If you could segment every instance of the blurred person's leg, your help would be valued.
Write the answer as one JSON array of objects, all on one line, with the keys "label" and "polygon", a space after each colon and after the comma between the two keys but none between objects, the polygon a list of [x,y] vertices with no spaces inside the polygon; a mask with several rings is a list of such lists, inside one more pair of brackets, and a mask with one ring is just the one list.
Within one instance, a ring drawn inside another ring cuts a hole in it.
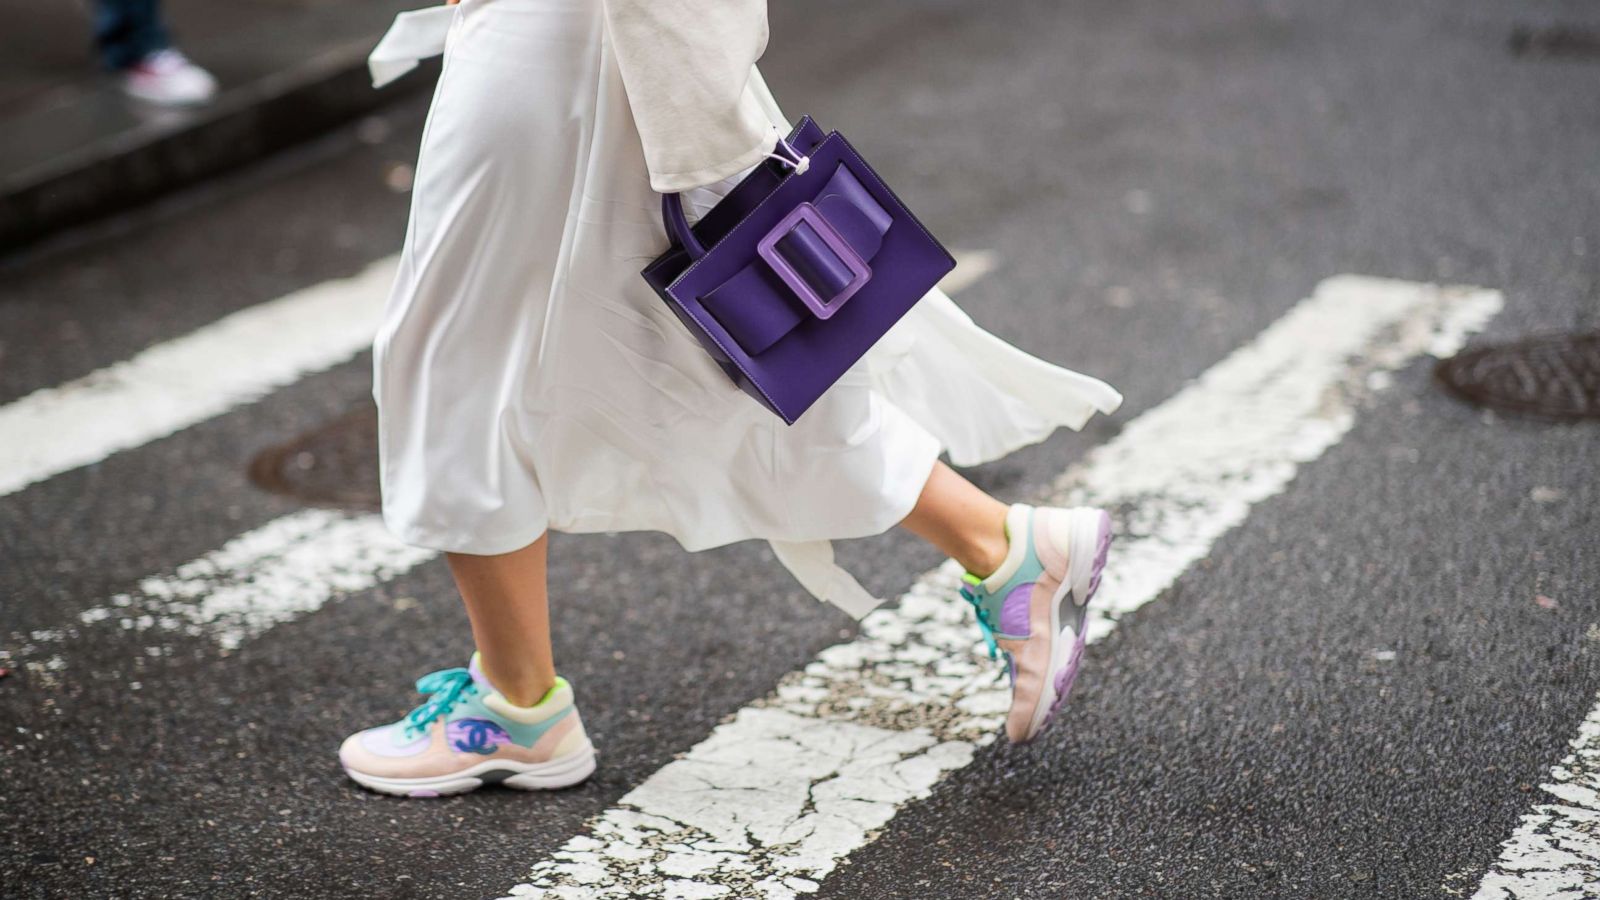
[{"label": "blurred person's leg", "polygon": [[159,0],[98,0],[94,12],[94,37],[101,61],[110,70],[123,70],[135,65],[151,54],[170,46],[170,39],[160,19]]},{"label": "blurred person's leg", "polygon": [[213,77],[173,47],[161,17],[159,0],[97,0],[94,12],[94,37],[102,65],[118,74],[124,91],[139,99],[162,105],[186,105],[206,102],[216,93],[217,85]]}]

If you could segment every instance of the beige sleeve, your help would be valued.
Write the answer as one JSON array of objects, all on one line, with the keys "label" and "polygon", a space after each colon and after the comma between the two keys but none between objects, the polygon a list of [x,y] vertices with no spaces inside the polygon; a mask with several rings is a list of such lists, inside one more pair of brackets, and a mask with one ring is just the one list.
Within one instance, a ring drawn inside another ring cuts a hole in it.
[{"label": "beige sleeve", "polygon": [[753,65],[766,48],[768,33],[766,0],[604,0],[609,36],[643,146],[653,188],[663,192],[680,191],[720,181],[753,165],[772,149],[777,133],[769,113],[770,102]]}]

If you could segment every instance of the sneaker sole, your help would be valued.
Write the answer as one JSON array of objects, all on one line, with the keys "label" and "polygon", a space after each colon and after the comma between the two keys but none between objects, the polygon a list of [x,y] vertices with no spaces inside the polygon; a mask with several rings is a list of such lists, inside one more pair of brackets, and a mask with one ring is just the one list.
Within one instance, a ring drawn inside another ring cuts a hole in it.
[{"label": "sneaker sole", "polygon": [[367,774],[345,767],[346,774],[363,787],[384,794],[417,798],[433,798],[461,794],[489,784],[498,784],[522,790],[553,790],[573,786],[586,780],[596,770],[596,755],[592,745],[586,744],[583,748],[568,755],[542,763],[520,763],[509,760],[488,760],[456,773],[426,778],[410,779],[386,778]]},{"label": "sneaker sole", "polygon": [[[1046,679],[1046,695],[1040,697],[1027,738],[1022,743],[1032,740],[1047,727],[1064,704],[1075,682],[1086,643],[1087,607],[1098,591],[1113,535],[1110,516],[1103,509],[1075,508],[1071,512],[1068,574],[1053,599],[1052,627],[1057,635],[1052,648],[1051,676]],[[1070,597],[1075,624],[1062,628],[1061,612]],[[1068,631],[1074,632],[1071,642],[1067,640]],[[1085,551],[1093,547],[1092,556]]]}]

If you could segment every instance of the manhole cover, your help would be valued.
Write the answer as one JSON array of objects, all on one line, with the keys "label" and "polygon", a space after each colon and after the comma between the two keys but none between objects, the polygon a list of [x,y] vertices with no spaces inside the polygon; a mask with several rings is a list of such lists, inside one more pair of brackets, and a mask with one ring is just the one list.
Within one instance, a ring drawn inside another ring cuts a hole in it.
[{"label": "manhole cover", "polygon": [[1574,335],[1555,335],[1528,339],[1509,344],[1479,348],[1440,362],[1435,369],[1435,376],[1453,393],[1473,403],[1501,411],[1530,414],[1558,419],[1600,418],[1600,332]]},{"label": "manhole cover", "polygon": [[377,412],[369,406],[341,416],[289,442],[262,452],[251,462],[249,474],[252,481],[264,489],[315,505],[374,511],[381,507],[377,470]]}]

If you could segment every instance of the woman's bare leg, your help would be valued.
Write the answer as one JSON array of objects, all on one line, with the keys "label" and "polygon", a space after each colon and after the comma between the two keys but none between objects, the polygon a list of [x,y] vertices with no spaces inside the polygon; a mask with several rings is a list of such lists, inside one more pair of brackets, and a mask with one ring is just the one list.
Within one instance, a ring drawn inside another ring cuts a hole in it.
[{"label": "woman's bare leg", "polygon": [[452,553],[446,556],[466,607],[483,672],[491,684],[515,705],[528,706],[537,703],[554,685],[556,676],[550,639],[547,587],[548,532],[527,547],[505,554],[482,556]]},{"label": "woman's bare leg", "polygon": [[1006,557],[1008,543],[1004,527],[1009,506],[987,494],[941,461],[937,462],[913,510],[900,524],[908,530],[931,543],[975,575],[985,576],[997,570]]}]

